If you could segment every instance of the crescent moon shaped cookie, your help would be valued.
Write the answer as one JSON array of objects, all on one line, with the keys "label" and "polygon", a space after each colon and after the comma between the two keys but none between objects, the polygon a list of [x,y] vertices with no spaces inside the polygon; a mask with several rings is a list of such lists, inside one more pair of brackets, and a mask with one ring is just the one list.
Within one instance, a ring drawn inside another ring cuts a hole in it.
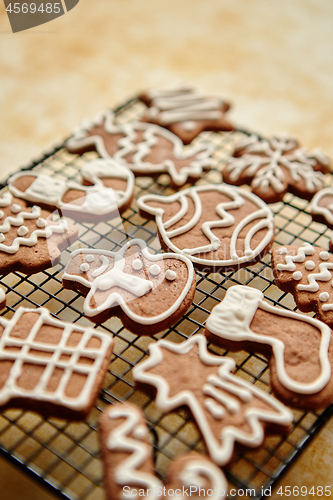
[{"label": "crescent moon shaped cookie", "polygon": [[259,290],[247,286],[237,285],[228,289],[224,298],[212,311],[206,322],[205,334],[208,340],[229,350],[244,350],[258,352],[268,357],[270,361],[271,384],[276,397],[288,404],[298,407],[310,409],[328,406],[333,399],[333,385],[331,381],[331,366],[329,356],[331,333],[330,328],[322,322],[313,318],[288,310],[272,306],[263,300],[263,293]]},{"label": "crescent moon shaped cookie", "polygon": [[88,187],[71,180],[67,181],[59,180],[50,177],[33,171],[22,171],[11,176],[8,181],[8,187],[14,196],[39,205],[47,209],[59,209],[63,215],[69,216],[76,220],[87,221],[107,220],[118,215],[129,207],[134,194],[134,175],[127,167],[114,160],[99,159],[86,163],[81,170],[83,181]]},{"label": "crescent moon shaped cookie", "polygon": [[149,122],[165,127],[178,136],[184,144],[188,144],[203,131],[231,131],[235,128],[226,117],[226,113],[230,108],[230,103],[218,97],[207,96],[193,86],[188,84],[182,84],[166,89],[151,89],[140,94],[139,97],[149,108],[144,115],[143,120]]},{"label": "crescent moon shaped cookie", "polygon": [[62,219],[54,222],[51,213],[42,209],[38,206],[28,207],[26,203],[20,199],[15,198],[7,191],[0,198],[0,274],[8,273],[14,271],[19,271],[29,275],[36,273],[53,266],[60,261],[60,252],[76,240],[78,236],[78,229],[73,225]]},{"label": "crescent moon shaped cookie", "polygon": [[96,150],[101,157],[107,159],[114,158],[130,168],[136,176],[151,176],[156,177],[164,173],[169,174],[172,186],[177,188],[187,183],[197,181],[203,174],[204,170],[211,168],[212,164],[211,156],[214,150],[213,144],[198,144],[185,149],[180,139],[169,131],[159,126],[140,122],[131,122],[120,126],[114,123],[115,115],[110,111],[97,116],[93,122],[85,122],[81,126],[67,142],[66,147],[70,152],[81,154],[89,150]]},{"label": "crescent moon shaped cookie", "polygon": [[195,266],[207,272],[232,270],[252,264],[257,261],[268,252],[273,241],[274,235],[274,228],[273,215],[270,209],[262,200],[251,193],[242,189],[223,184],[221,185],[205,185],[192,187],[169,196],[153,195],[148,194],[140,197],[137,202],[140,213],[145,217],[155,217],[162,244],[167,248],[181,255],[187,256]]},{"label": "crescent moon shaped cookie", "polygon": [[[171,499],[180,499],[179,495],[175,494],[176,490],[186,491],[188,496],[191,488],[191,497],[197,498],[196,493],[200,491],[200,498],[214,498],[214,500],[224,500],[227,495],[228,487],[226,479],[222,471],[206,457],[200,453],[191,452],[176,458],[171,465],[165,485],[161,482],[154,471],[153,449],[149,441],[149,431],[142,412],[140,408],[128,403],[121,403],[107,406],[100,419],[99,426],[99,434],[104,470],[104,482],[107,500],[121,500],[127,496],[133,498],[138,497],[157,498],[162,496],[163,488],[166,488],[162,498]],[[213,496],[205,494],[205,490],[218,492]]]},{"label": "crescent moon shaped cookie", "polygon": [[28,408],[45,416],[54,416],[77,420],[85,418],[90,411],[99,392],[108,368],[113,348],[113,337],[93,329],[83,328],[76,324],[68,323],[53,318],[46,308],[28,309],[20,307],[10,320],[0,316],[0,376],[1,380],[0,397],[0,407]]},{"label": "crescent moon shaped cookie", "polygon": [[309,208],[312,218],[316,221],[327,225],[328,227],[333,228],[333,187],[328,187],[319,191],[313,198]]},{"label": "crescent moon shaped cookie", "polygon": [[119,316],[126,328],[138,335],[149,335],[157,333],[169,327],[181,318],[191,305],[194,296],[196,282],[192,263],[185,257],[172,254],[151,254],[143,240],[133,239],[126,244],[117,252],[111,252],[89,248],[76,250],[71,255],[71,259],[64,270],[63,279],[63,287],[78,290],[87,295],[83,308],[85,315],[92,321],[100,323],[113,316]]},{"label": "crescent moon shaped cookie", "polygon": [[297,196],[310,200],[316,192],[324,187],[325,178],[323,174],[330,172],[331,160],[318,149],[309,152],[300,147],[297,140],[288,136],[276,136],[269,139],[259,139],[255,134],[251,136],[239,142],[235,147],[233,158],[228,161],[223,170],[223,178],[226,183],[235,185],[250,184],[252,188],[253,193],[260,197],[267,203],[274,203],[281,200],[288,190]]},{"label": "crescent moon shaped cookie", "polygon": [[207,342],[205,336],[196,334],[184,342],[178,344],[164,340],[149,344],[149,357],[134,367],[133,378],[140,387],[153,386],[156,391],[155,401],[158,409],[164,414],[186,405],[191,411],[205,441],[209,456],[219,466],[225,466],[232,458],[236,442],[252,448],[262,445],[264,437],[264,427],[271,425],[285,431],[293,419],[292,414],[284,405],[271,396],[232,373],[235,368],[235,359],[210,354],[207,350]]}]

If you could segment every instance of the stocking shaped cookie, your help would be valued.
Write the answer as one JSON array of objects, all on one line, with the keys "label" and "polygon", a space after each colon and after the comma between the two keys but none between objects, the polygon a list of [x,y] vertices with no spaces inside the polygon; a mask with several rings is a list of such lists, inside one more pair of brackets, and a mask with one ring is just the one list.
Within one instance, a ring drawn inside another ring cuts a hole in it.
[{"label": "stocking shaped cookie", "polygon": [[126,327],[138,335],[150,335],[165,329],[181,318],[191,305],[195,291],[195,278],[192,263],[185,257],[172,254],[158,254],[154,255],[149,252],[143,240],[135,239],[125,245],[117,252],[111,252],[93,249],[79,249],[71,254],[71,260],[66,267],[63,276],[63,287],[79,290],[87,294],[83,309],[87,317],[98,324],[113,316],[119,316]]},{"label": "stocking shaped cookie", "polygon": [[274,398],[234,375],[232,371],[235,367],[235,361],[231,358],[212,355],[207,350],[206,338],[202,335],[195,335],[185,342],[178,344],[163,340],[149,345],[149,358],[133,368],[133,377],[137,383],[153,386],[156,390],[156,405],[163,414],[185,405],[190,409],[206,443],[208,453],[213,461],[221,466],[229,462],[233,454],[235,441],[252,448],[262,444],[264,437],[264,426],[271,425],[284,428],[292,422],[292,413]]},{"label": "stocking shaped cookie", "polygon": [[28,207],[24,201],[13,197],[10,193],[6,192],[0,198],[0,274],[8,273],[12,271],[20,271],[26,274],[33,274],[53,266],[60,261],[60,251],[68,246],[78,238],[78,231],[76,227],[61,219],[55,222],[52,219],[50,212],[43,210],[38,206]]},{"label": "stocking shaped cookie", "polygon": [[318,222],[326,224],[328,227],[333,228],[333,187],[328,187],[319,191],[314,197],[309,208],[311,214],[314,220]]},{"label": "stocking shaped cookie", "polygon": [[113,346],[113,338],[94,329],[83,328],[75,324],[63,322],[52,317],[46,308],[34,309],[19,308],[10,321],[0,316],[0,407],[15,407],[31,409],[42,414],[74,419],[84,418],[89,412],[101,387],[109,364]]},{"label": "stocking shaped cookie", "polygon": [[128,168],[113,160],[98,159],[85,164],[81,171],[84,183],[91,184],[87,187],[71,180],[57,180],[37,172],[25,171],[14,174],[8,181],[9,188],[13,195],[32,203],[36,203],[45,208],[53,210],[58,209],[65,215],[81,221],[97,221],[103,219],[108,219],[118,215],[129,207],[133,196],[134,188],[134,176]]},{"label": "stocking shaped cookie", "polygon": [[[206,323],[205,333],[210,341],[230,350],[239,350],[244,349],[262,353],[270,358],[271,378],[271,384],[276,396],[285,402],[299,407],[311,409],[315,406],[325,406],[333,395],[323,398],[323,390],[331,379],[331,367],[328,353],[331,339],[331,330],[327,325],[313,318],[280,308],[272,306],[263,300],[262,291],[242,285],[229,288],[223,301],[214,307]],[[325,395],[332,390],[327,388]]]},{"label": "stocking shaped cookie", "polygon": [[318,149],[310,152],[300,147],[298,141],[288,136],[277,136],[270,139],[259,139],[256,135],[252,135],[236,144],[233,158],[228,161],[223,171],[223,177],[225,182],[236,185],[250,184],[254,193],[268,203],[273,203],[281,200],[287,191],[306,199],[311,199],[316,192],[324,187],[324,177],[322,173],[326,173],[330,171],[331,160]]},{"label": "stocking shaped cookie", "polygon": [[91,123],[85,123],[76,131],[74,135],[66,144],[68,151],[75,153],[82,153],[88,150],[96,150],[102,158],[114,158],[129,167],[135,175],[142,176],[146,175],[155,177],[167,172],[170,176],[172,185],[176,188],[183,185],[187,182],[193,182],[201,177],[205,169],[209,169],[212,164],[211,156],[213,152],[213,145],[197,145],[184,149],[184,145],[178,137],[169,131],[159,126],[140,122],[131,122],[124,125],[116,125],[114,121],[115,117],[111,111],[100,115]]},{"label": "stocking shaped cookie", "polygon": [[[160,481],[154,471],[153,449],[149,442],[148,428],[141,410],[130,403],[121,403],[107,407],[100,420],[99,431],[104,470],[104,481],[107,500],[121,500],[127,496],[133,498],[145,497],[151,500],[160,497],[168,499],[181,499],[183,494],[192,498],[212,498],[216,500],[223,500],[227,494],[227,483],[223,472],[206,457],[197,453],[190,453],[176,458],[172,464],[165,485]],[[216,493],[204,494],[208,489]]]},{"label": "stocking shaped cookie", "polygon": [[188,84],[181,84],[168,89],[151,89],[140,94],[140,99],[149,107],[144,116],[143,120],[149,122],[168,128],[182,140],[184,144],[188,144],[203,131],[229,131],[234,130],[234,127],[227,118],[225,113],[229,110],[230,104],[218,97],[214,97],[208,96],[199,91],[196,87]]},{"label": "stocking shaped cookie", "polygon": [[260,259],[270,248],[274,235],[274,225],[272,212],[264,202],[252,194],[244,190],[223,184],[224,185],[206,185],[189,188],[170,196],[150,195],[141,196],[138,200],[138,205],[141,215],[148,217],[155,216],[160,237],[162,242],[166,247],[179,254],[188,256],[197,267],[210,272],[220,270],[224,271],[234,269],[251,264]]}]

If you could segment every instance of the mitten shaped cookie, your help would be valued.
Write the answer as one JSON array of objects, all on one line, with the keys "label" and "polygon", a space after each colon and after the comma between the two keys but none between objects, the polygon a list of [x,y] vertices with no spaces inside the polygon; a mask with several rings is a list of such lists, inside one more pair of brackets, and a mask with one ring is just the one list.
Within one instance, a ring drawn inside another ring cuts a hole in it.
[{"label": "mitten shaped cookie", "polygon": [[218,97],[208,96],[204,94],[195,87],[188,84],[181,84],[167,89],[151,89],[140,94],[139,97],[149,108],[144,115],[143,120],[149,122],[165,127],[175,134],[180,137],[184,144],[188,144],[203,131],[230,131],[235,129],[226,116],[226,112],[230,109],[230,103]]},{"label": "mitten shaped cookie", "polygon": [[0,274],[8,273],[14,271],[19,271],[29,275],[39,272],[55,265],[60,261],[60,252],[75,241],[79,235],[76,227],[64,220],[53,221],[50,212],[43,210],[38,206],[28,207],[24,201],[13,197],[10,193],[6,191],[0,199]]},{"label": "mitten shaped cookie", "polygon": [[111,357],[113,346],[113,337],[93,329],[85,328],[53,318],[46,308],[32,309],[19,308],[10,320],[0,317],[0,407],[28,408],[46,416],[53,416],[78,420],[86,417],[93,405],[102,385]]},{"label": "mitten shaped cookie", "polygon": [[155,218],[161,242],[165,247],[179,254],[187,256],[194,264],[198,268],[207,272],[232,270],[255,263],[269,251],[274,237],[274,229],[273,214],[269,208],[261,199],[242,189],[224,184],[220,185],[205,185],[192,187],[169,196],[153,195],[148,194],[138,198],[138,208],[143,217]]},{"label": "mitten shaped cookie", "polygon": [[209,456],[216,464],[223,466],[231,460],[236,442],[249,447],[256,447],[262,444],[264,437],[264,428],[269,425],[284,432],[292,421],[292,414],[284,405],[268,394],[258,389],[232,373],[235,367],[235,361],[231,358],[213,355],[208,352],[206,338],[202,335],[195,335],[186,341],[178,344],[164,340],[149,344],[149,357],[134,367],[133,378],[140,387],[151,386],[156,389],[156,405],[163,414],[185,405],[191,410],[193,417],[201,432],[206,444]]},{"label": "mitten shaped cookie", "polygon": [[253,192],[267,203],[274,203],[283,199],[284,194],[288,191],[302,198],[310,200],[316,192],[323,188],[325,179],[323,173],[330,172],[331,160],[318,149],[309,152],[301,148],[297,140],[288,136],[276,136],[269,139],[260,139],[254,134],[238,143],[235,147],[233,158],[229,160],[223,170],[223,178],[226,183],[237,185],[250,184]]},{"label": "mitten shaped cookie", "polygon": [[210,341],[227,349],[235,351],[244,349],[249,351],[263,354],[270,359],[270,381],[275,395],[284,402],[297,407],[309,409],[327,407],[333,400],[333,386],[331,368],[333,349],[331,345],[331,331],[329,327],[319,320],[288,310],[271,306],[268,302],[264,301],[262,292],[251,287],[238,285],[228,289],[224,298],[221,303],[214,307],[206,323],[205,334]]},{"label": "mitten shaped cookie", "polygon": [[214,500],[224,500],[227,495],[228,486],[223,472],[206,457],[198,453],[192,452],[176,458],[171,465],[165,485],[159,480],[154,470],[153,449],[149,441],[149,432],[141,409],[129,403],[120,403],[106,408],[100,420],[99,427],[99,434],[104,470],[104,482],[107,500],[120,500],[127,497],[137,497],[179,499],[182,493],[195,499],[212,497],[207,490],[215,492]]},{"label": "mitten shaped cookie", "polygon": [[30,203],[35,203],[44,208],[52,210],[58,209],[64,215],[80,221],[90,221],[107,220],[118,215],[129,207],[134,194],[134,175],[127,167],[114,160],[97,159],[87,163],[82,167],[81,172],[84,184],[88,184],[88,187],[71,180],[58,180],[34,171],[22,171],[11,176],[8,181],[8,187],[15,197],[24,199]]},{"label": "mitten shaped cookie", "polygon": [[185,257],[172,254],[151,254],[143,240],[135,239],[127,243],[117,252],[111,252],[89,248],[76,250],[71,255],[71,259],[64,270],[63,279],[63,287],[78,290],[87,295],[83,309],[87,317],[96,323],[100,323],[113,316],[119,316],[126,328],[139,335],[150,335],[166,329],[180,319],[191,305],[194,296],[196,283],[192,263]]}]

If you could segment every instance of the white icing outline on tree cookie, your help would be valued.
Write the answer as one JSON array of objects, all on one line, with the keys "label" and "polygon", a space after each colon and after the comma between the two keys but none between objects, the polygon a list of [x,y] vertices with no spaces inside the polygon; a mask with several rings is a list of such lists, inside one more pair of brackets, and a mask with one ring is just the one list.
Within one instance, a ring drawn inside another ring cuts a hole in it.
[{"label": "white icing outline on tree cookie", "polygon": [[[139,239],[134,239],[125,244],[121,249],[116,252],[87,248],[78,249],[71,253],[71,259],[80,254],[94,254],[101,255],[105,260],[102,265],[103,271],[96,274],[97,279],[92,282],[88,281],[85,277],[76,275],[68,274],[65,269],[63,276],[63,280],[75,281],[80,283],[90,290],[84,301],[83,310],[86,316],[92,317],[113,307],[119,305],[125,314],[131,319],[139,324],[148,325],[153,325],[165,320],[178,310],[190,290],[194,277],[194,273],[193,266],[189,259],[183,256],[168,253],[158,254],[152,254],[149,252],[145,242]],[[149,261],[159,261],[169,259],[180,260],[186,264],[188,273],[187,280],[181,293],[174,303],[169,309],[158,315],[153,317],[147,317],[141,316],[131,311],[123,297],[118,292],[114,292],[106,298],[103,304],[95,308],[90,308],[90,302],[97,290],[108,290],[114,286],[118,286],[130,292],[138,297],[142,296],[149,292],[153,287],[153,283],[149,280],[141,278],[135,275],[124,273],[123,270],[125,263],[124,254],[131,246],[139,246],[142,253]],[[111,270],[104,274],[109,264],[109,257],[114,260],[114,266]]]},{"label": "white icing outline on tree cookie", "polygon": [[[221,185],[210,185],[194,186],[178,192],[170,196],[154,195],[149,194],[141,196],[137,201],[138,208],[150,214],[155,215],[158,230],[165,244],[178,255],[186,255],[191,261],[202,265],[221,266],[236,265],[250,262],[260,255],[273,239],[274,233],[274,224],[273,215],[269,207],[257,196],[241,188],[223,184]],[[221,220],[205,221],[202,225],[202,233],[210,240],[211,244],[192,249],[180,249],[171,241],[173,237],[190,231],[199,221],[204,209],[198,194],[205,191],[216,191],[228,196],[231,200],[216,205],[217,216],[221,217]],[[213,234],[212,228],[231,227],[234,223],[234,216],[227,211],[239,208],[244,205],[244,198],[257,206],[259,209],[249,214],[239,222],[233,233],[230,243],[230,259],[226,260],[203,259],[195,256],[195,254],[216,251],[221,247],[221,240]],[[178,201],[181,205],[179,212],[163,224],[164,209],[159,207],[157,208],[146,205],[146,201],[156,201],[164,204],[168,204]],[[238,257],[236,250],[236,243],[239,234],[244,227],[255,219],[262,219],[249,230],[244,241],[245,250],[243,257]],[[191,198],[195,206],[195,211],[192,219],[183,226],[170,231],[167,229],[181,220],[188,211],[188,202],[187,197]],[[267,227],[267,233],[254,251],[250,246],[252,238],[259,230]]]},{"label": "white icing outline on tree cookie", "polygon": [[[135,381],[154,386],[156,390],[156,396],[155,401],[158,408],[162,413],[168,413],[176,408],[184,405],[189,407],[200,430],[205,440],[209,455],[216,464],[222,466],[228,463],[232,457],[235,441],[250,447],[256,447],[263,443],[264,435],[263,427],[259,421],[265,421],[284,426],[288,425],[293,421],[292,413],[281,403],[273,397],[231,373],[236,365],[234,359],[210,354],[207,350],[207,342],[205,337],[198,333],[184,342],[177,344],[163,339],[149,345],[149,357],[138,365],[133,368],[133,377]],[[260,409],[250,408],[246,413],[247,421],[251,429],[250,433],[243,432],[238,428],[230,425],[224,428],[219,436],[215,436],[209,426],[204,412],[193,393],[180,387],[180,392],[172,397],[169,396],[169,384],[163,377],[148,372],[163,360],[162,350],[166,349],[175,354],[185,354],[192,350],[195,346],[197,347],[200,360],[204,365],[219,366],[218,375],[212,375],[208,377],[207,381],[203,381],[203,393],[208,396],[217,399],[218,403],[222,403],[231,413],[240,411],[241,406],[236,399],[223,395],[217,392],[219,387],[231,392],[244,402],[249,402],[254,396],[262,400],[272,408],[276,413]]]},{"label": "white icing outline on tree cookie", "polygon": [[[76,324],[67,323],[51,317],[49,310],[45,308],[31,309],[19,307],[10,321],[0,316],[0,324],[5,328],[0,338],[0,361],[14,361],[8,377],[0,391],[0,404],[4,405],[14,398],[22,398],[58,404],[75,411],[83,410],[87,407],[94,385],[100,374],[100,370],[108,350],[113,341],[113,337],[91,328],[83,328]],[[21,367],[25,363],[29,363],[46,366],[45,370],[41,376],[37,385],[31,390],[24,389],[17,385],[17,380],[24,374]],[[21,339],[10,336],[12,330],[24,313],[35,313],[40,316],[31,329],[26,339]],[[64,330],[61,336],[61,341],[57,344],[33,341],[42,325],[50,325]],[[65,395],[67,384],[74,372],[86,375],[86,382],[78,397],[71,398]],[[46,389],[55,367],[62,369],[64,373],[55,392],[46,391]],[[73,332],[81,332],[82,336],[78,344],[72,347],[65,345]],[[85,348],[90,340],[95,337],[100,340],[100,348]],[[34,354],[31,350],[35,350],[52,353],[52,357],[45,357]],[[79,363],[80,357],[87,357],[94,360],[93,364],[87,364]],[[59,360],[62,354],[66,354],[70,356],[69,360],[63,361]],[[5,349],[9,347],[19,347],[20,351]]]},{"label": "white icing outline on tree cookie", "polygon": [[[323,189],[316,193],[316,194],[312,200],[309,209],[310,213],[316,215],[321,215],[326,220],[328,224],[333,225],[333,187],[328,187]],[[323,197],[327,197],[325,196],[330,196],[332,200],[329,206],[327,207],[319,205],[319,204]]]},{"label": "white icing outline on tree cookie", "polygon": [[[328,356],[328,351],[331,338],[331,330],[325,323],[308,316],[299,314],[295,312],[272,306],[263,300],[264,296],[260,290],[241,285],[236,285],[228,289],[224,298],[212,311],[206,322],[206,327],[208,331],[220,338],[240,342],[247,341],[271,346],[276,363],[277,377],[281,384],[291,391],[301,394],[314,394],[325,388],[331,377],[331,367]],[[280,316],[290,318],[307,323],[317,328],[321,334],[319,357],[321,372],[318,378],[310,383],[303,383],[292,379],[286,371],[284,361],[284,353],[285,347],[282,341],[273,337],[256,333],[251,330],[250,325],[258,309]]]}]

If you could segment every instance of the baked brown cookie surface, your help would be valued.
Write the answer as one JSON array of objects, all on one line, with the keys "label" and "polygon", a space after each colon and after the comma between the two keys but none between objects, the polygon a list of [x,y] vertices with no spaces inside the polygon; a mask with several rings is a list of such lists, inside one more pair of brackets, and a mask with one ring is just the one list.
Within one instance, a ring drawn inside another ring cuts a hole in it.
[{"label": "baked brown cookie surface", "polygon": [[310,205],[309,209],[313,219],[316,221],[327,225],[328,227],[333,228],[333,187],[328,187],[319,191],[313,198]]}]

